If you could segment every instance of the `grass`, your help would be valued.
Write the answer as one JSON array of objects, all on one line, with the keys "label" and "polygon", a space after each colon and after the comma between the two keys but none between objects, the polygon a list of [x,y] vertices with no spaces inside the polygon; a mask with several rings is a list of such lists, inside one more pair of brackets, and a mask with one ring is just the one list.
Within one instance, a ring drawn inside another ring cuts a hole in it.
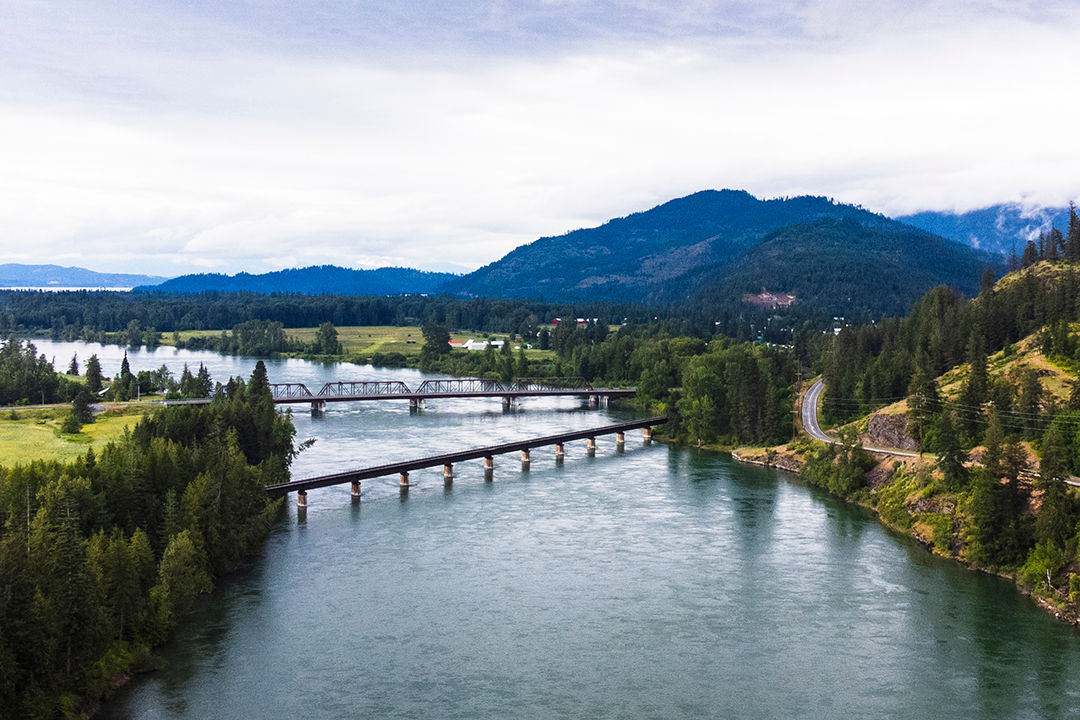
[{"label": "grass", "polygon": [[[406,356],[418,356],[424,343],[420,326],[338,326],[338,339],[343,344],[344,356],[370,356],[375,353],[399,353]],[[451,339],[464,342],[470,339],[479,340],[487,339],[506,340],[507,334],[461,331],[451,333]],[[306,343],[314,342],[318,328],[285,328],[285,334],[291,339]],[[202,330],[198,331],[183,331],[178,334],[182,341],[196,337],[219,336],[222,330]],[[526,357],[531,360],[555,357],[552,350],[526,349]],[[172,333],[164,333],[161,344],[173,345]],[[463,350],[455,350],[455,352],[470,352]]]},{"label": "grass", "polygon": [[60,427],[70,411],[65,408],[34,410],[19,410],[15,412],[17,419],[12,419],[11,412],[0,413],[0,465],[5,466],[28,463],[34,460],[54,460],[65,462],[73,460],[92,447],[96,452],[111,440],[121,435],[126,428],[135,426],[141,416],[151,411],[147,406],[110,410],[96,417],[95,422],[84,426],[80,433],[71,435],[60,433]]}]

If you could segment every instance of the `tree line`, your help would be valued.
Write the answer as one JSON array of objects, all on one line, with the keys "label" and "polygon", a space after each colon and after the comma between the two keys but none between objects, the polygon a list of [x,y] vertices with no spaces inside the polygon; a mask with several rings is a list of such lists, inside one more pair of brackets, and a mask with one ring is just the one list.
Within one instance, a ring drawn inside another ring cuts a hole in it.
[{"label": "tree line", "polygon": [[150,663],[150,648],[162,643],[199,594],[210,591],[214,578],[237,568],[258,549],[280,510],[280,501],[269,501],[263,487],[286,480],[294,452],[292,420],[275,411],[264,365],[260,361],[248,382],[237,378],[217,387],[210,405],[174,406],[155,411],[96,455],[92,450],[71,463],[43,462],[0,468],[0,706],[4,717],[52,717],[75,715],[111,691],[118,676]]}]

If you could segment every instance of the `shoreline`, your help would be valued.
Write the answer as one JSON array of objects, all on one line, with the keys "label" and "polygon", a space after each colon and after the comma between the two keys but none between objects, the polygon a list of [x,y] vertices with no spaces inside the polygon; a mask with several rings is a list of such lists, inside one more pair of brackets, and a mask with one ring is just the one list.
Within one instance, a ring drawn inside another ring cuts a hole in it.
[{"label": "shoreline", "polygon": [[[909,529],[884,520],[877,506],[830,493],[834,497],[847,503],[863,507],[873,512],[881,526],[916,542],[931,554],[952,561],[968,570],[999,577],[1011,581],[1017,591],[1031,599],[1034,605],[1064,624],[1080,630],[1080,608],[1064,600],[1061,608],[1049,597],[1035,593],[1019,584],[1015,574],[1000,572],[968,563],[958,556],[941,552],[934,546],[934,542],[917,532],[914,524]],[[772,468],[797,473],[802,466],[803,460],[801,454],[792,450],[777,452],[775,448],[765,449],[766,455],[756,455],[754,449],[734,448],[728,452],[734,461],[741,464]],[[889,455],[886,453],[872,453],[875,457]],[[828,492],[821,488],[814,488],[823,492]]]}]

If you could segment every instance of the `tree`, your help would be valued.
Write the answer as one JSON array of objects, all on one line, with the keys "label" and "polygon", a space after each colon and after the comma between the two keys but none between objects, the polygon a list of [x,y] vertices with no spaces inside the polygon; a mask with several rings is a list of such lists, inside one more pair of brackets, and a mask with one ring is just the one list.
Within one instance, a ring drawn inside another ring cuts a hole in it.
[{"label": "tree", "polygon": [[79,366],[77,353],[73,355],[73,356],[70,362],[67,374],[71,376],[79,376]]},{"label": "tree", "polygon": [[449,354],[451,350],[449,343],[450,339],[450,333],[444,326],[428,323],[423,326],[421,331],[424,338],[424,344],[421,350],[421,359],[430,362],[439,357]]},{"label": "tree", "polygon": [[96,354],[92,354],[87,361],[86,368],[86,375],[87,389],[92,393],[98,393],[102,388],[102,375],[100,363]]},{"label": "tree", "polygon": [[529,373],[529,363],[525,354],[525,350],[523,346],[520,346],[517,358],[516,375],[517,377],[522,378],[528,377]]},{"label": "tree", "polygon": [[1024,269],[1037,263],[1040,260],[1038,247],[1036,246],[1035,242],[1028,240],[1025,246],[1021,259],[1021,265]]},{"label": "tree", "polygon": [[967,459],[967,454],[963,450],[956,430],[952,411],[947,410],[941,414],[938,424],[936,437],[939,454],[938,467],[942,472],[947,489],[954,491],[962,488],[968,483],[968,472],[964,464]]},{"label": "tree", "polygon": [[330,322],[323,322],[318,328],[316,335],[315,347],[314,349],[317,354],[336,355],[341,353],[342,349],[341,344],[338,338],[338,332],[335,326]]},{"label": "tree", "polygon": [[1069,221],[1067,234],[1065,244],[1065,259],[1069,262],[1080,262],[1080,217],[1078,217],[1074,203],[1070,201],[1069,212]]}]

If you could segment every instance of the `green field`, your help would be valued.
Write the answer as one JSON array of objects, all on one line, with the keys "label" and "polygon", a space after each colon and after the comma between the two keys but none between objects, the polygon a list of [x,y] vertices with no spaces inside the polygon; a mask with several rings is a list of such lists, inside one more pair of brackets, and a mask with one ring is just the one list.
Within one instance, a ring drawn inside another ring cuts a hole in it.
[{"label": "green field", "polygon": [[78,435],[61,434],[59,429],[70,411],[66,408],[15,411],[16,419],[7,411],[0,413],[0,466],[9,466],[28,463],[33,460],[57,460],[63,462],[70,461],[83,454],[91,447],[97,451],[111,440],[122,434],[127,427],[133,427],[143,415],[151,411],[151,407],[135,407],[109,410],[95,418],[95,422],[84,426]]},{"label": "green field", "polygon": [[[370,356],[375,353],[399,353],[406,356],[419,355],[424,342],[421,328],[417,326],[346,326],[337,328],[339,340],[343,346],[345,356]],[[460,331],[451,333],[451,339],[464,342],[470,339],[479,340],[490,338],[497,340],[507,340],[507,334]],[[286,328],[285,333],[290,339],[308,343],[315,341],[317,328]],[[219,336],[222,330],[203,330],[199,331],[183,331],[178,334],[182,341],[195,337]],[[555,357],[554,353],[533,348],[525,351],[529,360]],[[162,344],[169,345],[173,344],[172,333],[165,333],[162,337]],[[462,349],[454,352],[469,352]]]}]

